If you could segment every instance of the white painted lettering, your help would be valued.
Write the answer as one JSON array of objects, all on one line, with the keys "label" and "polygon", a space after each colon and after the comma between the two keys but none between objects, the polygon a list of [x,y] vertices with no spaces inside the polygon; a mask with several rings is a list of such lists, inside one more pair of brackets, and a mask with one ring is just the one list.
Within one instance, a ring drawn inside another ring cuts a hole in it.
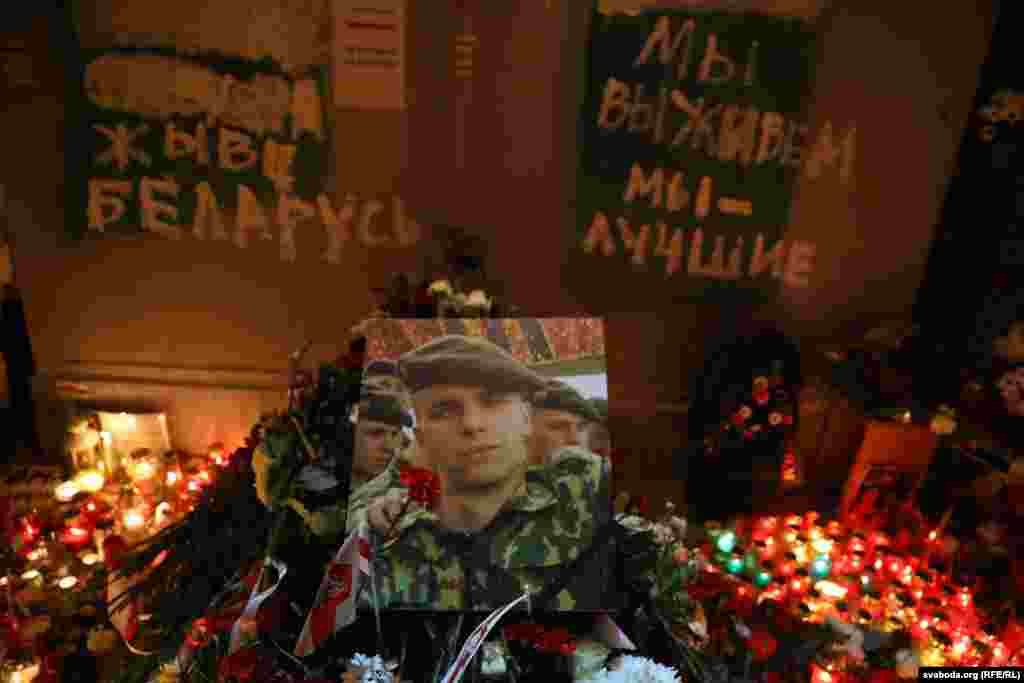
[{"label": "white painted lettering", "polygon": [[742,108],[737,105],[728,105],[723,111],[717,148],[719,160],[725,162],[737,161],[745,166],[749,165],[754,157],[756,145],[757,127],[760,114],[756,108]]},{"label": "white painted lettering", "polygon": [[803,241],[795,241],[790,245],[783,278],[783,282],[786,286],[794,288],[808,288],[810,284],[810,275],[813,271],[816,252],[816,245]]},{"label": "white painted lettering", "polygon": [[737,67],[734,61],[718,51],[718,39],[716,34],[709,34],[704,56],[700,65],[698,75],[698,81],[704,83],[721,84],[732,80],[736,74]]},{"label": "white painted lettering", "polygon": [[297,258],[297,249],[295,241],[296,228],[302,223],[316,216],[316,208],[311,204],[291,195],[280,195],[278,200],[277,213],[277,222],[281,232],[280,239],[280,254],[283,261],[293,263]]},{"label": "white painted lettering", "polygon": [[297,146],[292,144],[281,144],[271,139],[267,139],[264,146],[263,155],[263,165],[262,174],[271,180],[278,193],[285,194],[294,192],[294,185],[295,179],[291,174],[292,165],[297,153]]},{"label": "white painted lettering", "polygon": [[632,252],[632,264],[640,266],[644,265],[646,260],[646,252],[649,234],[650,230],[649,225],[642,225],[637,233],[633,231],[629,222],[623,218],[617,218],[617,225],[626,250]]},{"label": "white painted lettering", "polygon": [[820,178],[826,167],[838,166],[840,179],[844,184],[849,182],[853,175],[856,146],[857,127],[850,127],[837,145],[836,140],[831,122],[826,122],[819,132],[805,165],[807,176],[812,179]]},{"label": "white painted lettering", "polygon": [[626,187],[623,199],[624,203],[630,203],[638,197],[645,197],[650,196],[650,208],[661,208],[663,198],[663,169],[655,168],[649,176],[645,176],[643,169],[639,164],[634,164],[631,169],[629,180]]},{"label": "white painted lettering", "polygon": [[244,133],[228,128],[219,128],[218,133],[218,163],[221,168],[231,171],[243,171],[255,167],[257,163],[257,152],[254,148],[252,137]]},{"label": "white painted lettering", "polygon": [[761,164],[779,157],[785,140],[785,118],[777,112],[765,112],[761,118],[761,128],[760,139],[756,159],[757,164]]},{"label": "white painted lettering", "polygon": [[667,66],[673,63],[676,58],[683,40],[687,41],[686,45],[679,57],[677,68],[677,78],[681,80],[686,78],[692,50],[692,37],[696,28],[696,22],[692,19],[685,20],[673,38],[671,22],[668,16],[662,16],[656,22],[654,30],[650,33],[642,50],[634,62],[634,66],[640,66],[646,64],[656,49],[658,50],[658,60],[660,64]]},{"label": "white painted lettering", "polygon": [[756,238],[748,274],[752,277],[756,277],[770,267],[774,278],[782,277],[785,261],[786,253],[785,241],[780,239],[775,244],[769,252],[765,252],[765,237],[759,234]]},{"label": "white painted lettering", "polygon": [[193,157],[198,165],[209,165],[209,148],[207,130],[203,122],[198,123],[194,135],[180,129],[173,123],[169,122],[165,125],[164,148],[164,155],[171,160]]},{"label": "white painted lettering", "polygon": [[329,263],[338,265],[341,261],[341,252],[343,245],[352,238],[351,225],[355,215],[355,206],[356,198],[351,194],[346,196],[342,209],[336,213],[331,206],[328,197],[321,193],[317,198],[317,203],[321,221],[325,227],[327,235],[327,248],[323,257]]},{"label": "white painted lettering", "polygon": [[364,203],[358,229],[359,240],[364,246],[372,248],[387,245],[390,241],[388,237],[374,235],[372,230],[373,220],[380,212],[384,208],[382,203],[376,200],[371,199]]},{"label": "white painted lettering", "polygon": [[230,239],[225,227],[218,200],[209,182],[203,181],[196,186],[196,206],[192,231],[195,238],[202,240],[206,239],[208,232],[214,240],[226,240]]},{"label": "white painted lettering", "polygon": [[273,238],[267,217],[253,190],[241,183],[238,187],[238,196],[236,223],[236,229],[234,235],[234,241],[237,247],[245,249],[248,245],[250,232],[259,232],[261,239],[268,240]]},{"label": "white painted lettering", "polygon": [[684,250],[684,239],[683,230],[676,227],[670,240],[668,236],[668,227],[664,222],[658,221],[656,225],[658,233],[657,241],[654,252],[656,256],[662,256],[666,258],[666,276],[671,276],[680,271]]},{"label": "white painted lettering", "polygon": [[172,204],[158,200],[157,195],[162,195],[176,199],[180,188],[176,182],[168,178],[163,179],[149,178],[144,177],[140,181],[140,201],[142,225],[143,229],[156,233],[168,239],[179,240],[182,236],[182,229],[172,222],[178,220],[178,208]]},{"label": "white painted lettering", "polygon": [[88,184],[89,197],[88,204],[88,227],[92,230],[104,232],[105,226],[118,221],[123,218],[127,208],[125,199],[130,198],[132,191],[132,183],[126,180],[102,179],[89,179]]},{"label": "white painted lettering", "polygon": [[592,254],[596,249],[600,248],[601,252],[604,256],[610,256],[614,255],[616,250],[608,219],[603,212],[598,211],[595,214],[583,243],[583,249],[585,253]]},{"label": "white painted lettering", "polygon": [[[604,129],[617,130],[629,119],[630,105],[630,88],[623,82],[610,78],[606,83],[597,125]],[[611,118],[614,113],[615,118]]]}]

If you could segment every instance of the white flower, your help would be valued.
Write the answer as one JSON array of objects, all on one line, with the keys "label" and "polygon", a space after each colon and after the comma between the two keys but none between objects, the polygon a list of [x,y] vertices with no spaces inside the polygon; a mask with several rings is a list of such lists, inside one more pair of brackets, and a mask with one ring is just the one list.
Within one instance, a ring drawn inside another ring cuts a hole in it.
[{"label": "white flower", "polygon": [[622,526],[628,530],[637,533],[653,530],[653,525],[649,520],[637,515],[630,515],[623,513],[616,516],[616,521]]},{"label": "white flower", "polygon": [[680,683],[680,676],[677,670],[657,663],[646,658],[627,655],[620,658],[612,665],[612,669],[601,671],[580,680],[589,683]]},{"label": "white flower", "polygon": [[357,680],[361,683],[392,683],[394,678],[393,674],[380,656],[370,657],[357,652],[349,661],[347,668],[348,672],[353,672],[358,676]]},{"label": "white flower", "polygon": [[737,621],[735,624],[735,629],[737,633],[741,638],[745,640],[749,640],[752,636],[752,632],[750,628],[745,624],[741,622]]},{"label": "white flower", "polygon": [[447,280],[439,280],[432,283],[429,288],[429,292],[433,295],[449,296],[454,292],[451,283]]}]

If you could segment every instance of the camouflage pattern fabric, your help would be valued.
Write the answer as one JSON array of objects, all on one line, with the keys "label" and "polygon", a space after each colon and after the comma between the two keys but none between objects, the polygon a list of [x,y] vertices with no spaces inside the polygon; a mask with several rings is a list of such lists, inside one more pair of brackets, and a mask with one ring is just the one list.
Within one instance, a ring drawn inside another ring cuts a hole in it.
[{"label": "camouflage pattern fabric", "polygon": [[353,478],[349,497],[348,512],[348,527],[350,531],[366,520],[366,510],[370,501],[375,498],[391,492],[397,493],[405,491],[400,482],[400,472],[403,465],[411,465],[415,464],[408,458],[409,448],[392,460],[381,474],[374,478],[364,482]]},{"label": "camouflage pattern fabric", "polygon": [[[488,528],[474,534],[442,530],[436,513],[420,508],[410,508],[399,524],[395,537],[379,544],[373,567],[381,608],[410,607],[429,609],[493,610],[529,590],[537,593],[588,547],[597,531],[611,517],[608,462],[581,448],[562,449],[558,463],[528,469],[525,492],[509,501]],[[534,607],[565,610],[600,608],[612,584],[611,551],[603,549],[556,598],[554,604]],[[397,479],[397,471],[390,471],[367,484],[350,506],[350,521],[365,519],[365,507],[374,494],[387,493]],[[366,589],[361,596],[361,605],[372,607],[372,592]]]}]

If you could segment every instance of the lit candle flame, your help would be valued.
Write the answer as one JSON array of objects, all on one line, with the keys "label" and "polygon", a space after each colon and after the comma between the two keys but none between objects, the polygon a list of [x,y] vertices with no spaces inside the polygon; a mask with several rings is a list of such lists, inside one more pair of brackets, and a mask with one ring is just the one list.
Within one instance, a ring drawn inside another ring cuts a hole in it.
[{"label": "lit candle flame", "polygon": [[24,664],[11,671],[9,679],[10,683],[28,683],[36,678],[40,669],[40,665],[37,661],[31,664]]},{"label": "lit candle flame", "polygon": [[815,587],[823,596],[837,600],[844,599],[848,592],[847,588],[831,581],[821,581],[814,585]]},{"label": "lit candle flame", "polygon": [[78,583],[78,579],[73,576],[67,576],[59,580],[58,585],[61,589],[67,590],[72,588]]},{"label": "lit candle flame", "polygon": [[88,470],[80,473],[77,479],[77,485],[83,490],[92,493],[96,492],[102,489],[105,483],[105,479],[100,472],[93,470]]},{"label": "lit candle flame", "polygon": [[135,530],[142,527],[145,522],[145,517],[137,510],[133,509],[125,512],[123,518],[124,526],[130,530]]},{"label": "lit candle flame", "polygon": [[178,473],[175,471],[169,471],[167,474],[166,481],[168,485],[174,485],[178,481],[179,477]]},{"label": "lit candle flame", "polygon": [[62,483],[55,488],[55,496],[58,501],[63,502],[68,502],[74,498],[81,490],[79,486],[73,481],[67,481]]},{"label": "lit candle flame", "polygon": [[816,553],[821,554],[829,554],[833,547],[833,541],[826,539],[820,538],[812,541],[812,546]]},{"label": "lit candle flame", "polygon": [[81,557],[82,562],[87,566],[91,566],[97,563],[100,559],[99,555],[95,553],[86,553]]},{"label": "lit candle flame", "polygon": [[21,579],[28,581],[34,580],[40,576],[40,571],[33,569],[25,572],[21,575]]}]

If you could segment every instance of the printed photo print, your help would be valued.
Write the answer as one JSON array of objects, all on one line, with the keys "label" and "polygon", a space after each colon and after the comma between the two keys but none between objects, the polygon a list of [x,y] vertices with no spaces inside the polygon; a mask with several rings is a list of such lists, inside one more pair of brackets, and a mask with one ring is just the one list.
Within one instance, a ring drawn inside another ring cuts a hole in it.
[{"label": "printed photo print", "polygon": [[491,611],[529,591],[533,610],[590,611],[614,608],[607,527],[611,519],[610,439],[607,427],[607,385],[603,322],[599,319],[414,320],[384,319],[370,323],[362,399],[353,414],[356,434],[348,523],[350,530],[365,524],[374,547],[373,584],[361,593],[361,606],[389,609]]}]

